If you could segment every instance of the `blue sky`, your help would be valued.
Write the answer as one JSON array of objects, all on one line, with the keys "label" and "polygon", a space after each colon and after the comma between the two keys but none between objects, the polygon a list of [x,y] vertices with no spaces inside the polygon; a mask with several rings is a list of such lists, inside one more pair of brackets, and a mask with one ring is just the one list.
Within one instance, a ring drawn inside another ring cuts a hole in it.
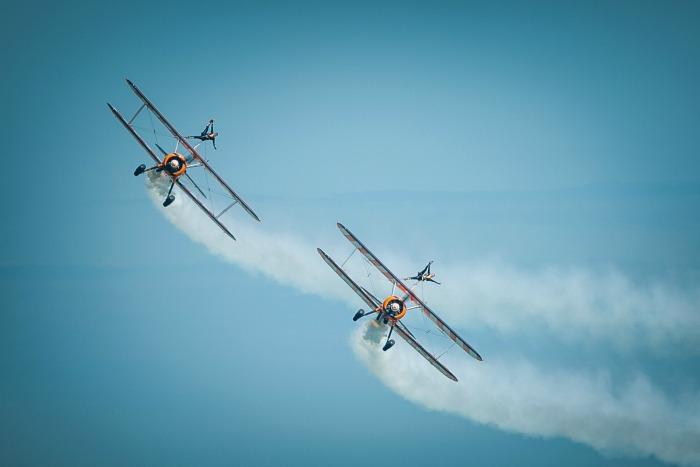
[{"label": "blue sky", "polygon": [[[644,436],[669,435],[672,442],[697,433],[700,302],[699,9],[692,3],[34,3],[7,6],[1,27],[5,177],[0,192],[7,202],[0,249],[4,325],[0,328],[0,459],[4,465],[661,465],[698,451],[649,454],[621,445],[629,441],[612,435],[604,450],[566,421],[548,425],[547,410],[595,413],[601,399],[624,416],[664,421]],[[487,360],[480,366],[450,353],[463,392],[445,391],[429,374],[407,372],[400,364],[405,349],[396,349],[391,369],[366,358],[350,318],[359,305],[342,292],[342,285],[314,252],[320,246],[341,261],[350,251],[334,225],[337,220],[348,226],[401,276],[433,258],[444,289],[431,289],[429,298]],[[132,78],[178,128],[189,134],[216,117],[220,150],[207,152],[216,168],[260,213],[263,223],[256,227],[244,216],[236,217],[238,243],[223,246],[211,237],[191,239],[199,224],[173,224],[155,208],[141,180],[130,176],[135,166],[145,161],[145,155],[106,110],[107,100],[125,112],[137,106],[122,78]],[[527,368],[554,386],[572,390],[571,401],[533,383],[521,401],[498,391],[499,368],[518,368],[514,382],[529,382]],[[590,404],[571,384],[579,376],[601,397]],[[648,413],[631,403],[665,400],[667,414]],[[421,387],[443,404],[437,408],[396,382]],[[652,387],[653,399],[633,390],[640,374]],[[500,403],[516,422],[508,423],[488,409]],[[478,405],[462,395],[498,395]],[[688,429],[674,438],[673,428],[687,423]],[[547,420],[523,426],[522,418]]]}]

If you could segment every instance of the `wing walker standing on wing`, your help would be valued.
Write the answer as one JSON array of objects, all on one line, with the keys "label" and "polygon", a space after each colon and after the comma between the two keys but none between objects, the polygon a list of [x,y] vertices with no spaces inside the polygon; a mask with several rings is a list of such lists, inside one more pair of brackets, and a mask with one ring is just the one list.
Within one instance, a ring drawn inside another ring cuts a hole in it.
[{"label": "wing walker standing on wing", "polygon": [[433,262],[432,260],[415,276],[404,278],[404,280],[414,280],[420,282],[432,282],[436,284],[440,285],[440,282],[435,281],[434,278],[436,275],[435,273],[431,273],[431,266]]},{"label": "wing walker standing on wing", "polygon": [[197,139],[203,142],[208,141],[212,141],[213,146],[216,151],[216,145],[215,140],[218,135],[218,133],[214,131],[214,120],[211,118],[199,136],[188,136],[187,139]]}]

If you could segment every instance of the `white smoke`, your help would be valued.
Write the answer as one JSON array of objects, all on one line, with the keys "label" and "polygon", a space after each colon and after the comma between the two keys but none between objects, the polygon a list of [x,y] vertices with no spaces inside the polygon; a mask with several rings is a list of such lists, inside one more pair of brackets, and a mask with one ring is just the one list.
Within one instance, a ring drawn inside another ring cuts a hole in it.
[{"label": "white smoke", "polygon": [[[591,346],[592,338],[612,344],[613,348],[631,350],[643,348],[666,352],[680,351],[700,353],[700,288],[684,290],[662,283],[636,285],[617,271],[594,272],[550,268],[538,271],[521,271],[503,262],[491,260],[456,266],[439,264],[440,278],[445,278],[438,294],[431,297],[430,303],[456,327],[487,327],[503,334],[550,331],[552,338],[579,341]],[[296,236],[282,233],[271,233],[247,220],[235,225],[236,243],[230,240],[181,194],[170,208],[162,210],[169,219],[192,239],[208,248],[212,253],[237,264],[250,272],[260,272],[280,283],[293,286],[301,291],[328,297],[354,298],[348,288],[330,273],[323,261],[318,260],[314,246]],[[159,208],[168,188],[160,176],[152,175],[149,192]],[[413,271],[420,261],[382,255],[384,260],[396,271]]]},{"label": "white smoke", "polygon": [[[460,379],[458,384],[446,379],[407,346],[397,345],[388,354],[379,349],[382,330],[365,325],[352,334],[351,342],[354,352],[385,385],[410,400],[431,409],[454,413],[504,430],[539,436],[563,436],[601,450],[655,456],[665,461],[683,464],[700,464],[700,398],[695,394],[673,401],[641,374],[621,386],[613,383],[607,372],[557,371],[541,369],[526,360],[505,360],[489,355],[486,363],[478,364],[467,358],[449,364]],[[441,276],[451,278],[434,302],[454,327],[486,325],[503,333],[519,332],[529,321],[546,325],[553,334],[566,332],[573,327],[576,331],[612,341],[623,337],[633,345],[633,337],[641,335],[650,344],[680,341],[698,343],[698,293],[688,294],[659,284],[647,289],[636,288],[620,274],[612,272],[602,277],[583,272],[546,271],[533,274],[522,273],[507,265],[482,263],[465,268],[441,267]],[[228,238],[181,194],[172,206],[162,210],[170,221],[195,241],[204,245],[214,254],[238,265],[252,273],[260,273],[305,292],[331,298],[339,298],[357,304],[357,300],[316,254],[314,245],[292,235],[267,232],[246,222],[235,226],[237,243]],[[158,177],[152,177],[148,183],[149,193],[159,208],[167,190]],[[408,262],[393,257],[390,264],[405,268]],[[465,314],[446,313],[458,306]]]},{"label": "white smoke", "polygon": [[458,385],[443,376],[426,363],[416,358],[408,346],[397,345],[389,352],[382,352],[384,330],[366,322],[352,334],[351,345],[358,358],[387,386],[407,399],[433,410],[459,414],[470,419],[508,431],[547,437],[562,436],[607,452],[637,455],[653,455],[664,461],[690,465],[700,463],[700,399],[696,394],[678,402],[672,402],[640,373],[623,385],[614,385],[608,372],[560,371],[543,370],[524,360],[507,361],[492,357],[486,364],[474,364],[471,360],[455,358],[448,366],[461,378]]},{"label": "white smoke", "polygon": [[248,219],[236,225],[234,231],[237,241],[233,241],[228,237],[189,200],[184,193],[179,193],[171,206],[163,209],[161,204],[166,197],[169,186],[165,177],[151,172],[146,180],[149,195],[158,208],[171,222],[193,240],[203,245],[213,254],[238,265],[250,273],[262,273],[280,283],[292,286],[303,292],[329,297],[350,296],[342,284],[327,279],[327,266],[321,261],[309,260],[316,255],[315,248],[296,237],[282,233],[270,233],[253,225],[254,221]]}]

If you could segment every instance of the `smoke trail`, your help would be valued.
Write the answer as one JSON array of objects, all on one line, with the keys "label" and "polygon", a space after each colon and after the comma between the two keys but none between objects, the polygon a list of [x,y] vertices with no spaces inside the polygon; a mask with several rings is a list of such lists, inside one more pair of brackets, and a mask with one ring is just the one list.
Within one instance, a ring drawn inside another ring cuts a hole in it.
[{"label": "smoke trail", "polygon": [[315,248],[296,237],[281,233],[272,234],[255,226],[247,219],[234,227],[237,241],[232,241],[199,210],[184,194],[180,194],[169,208],[162,208],[161,204],[167,193],[169,187],[164,177],[151,172],[146,180],[149,195],[160,211],[177,227],[193,240],[203,245],[213,254],[238,265],[250,273],[261,273],[282,284],[290,285],[304,292],[327,297],[345,297],[350,298],[351,294],[340,284],[329,280],[325,265],[320,261],[309,260],[315,255]]},{"label": "smoke trail", "polygon": [[381,352],[383,330],[367,323],[352,334],[351,344],[355,353],[384,384],[407,399],[430,409],[453,413],[508,431],[549,437],[564,436],[603,451],[622,452],[638,455],[654,455],[665,461],[684,464],[700,464],[700,398],[696,395],[679,402],[672,402],[640,373],[622,386],[615,386],[606,371],[592,373],[564,371],[544,371],[525,361],[505,361],[491,358],[485,365],[476,365],[465,359],[455,359],[450,365],[460,377],[461,384],[455,384],[413,356],[409,346],[396,345],[390,352]]},{"label": "smoke trail", "polygon": [[[454,368],[462,381],[456,385],[438,373],[407,346],[398,345],[388,353],[378,350],[382,330],[364,327],[352,334],[351,345],[358,358],[387,386],[409,400],[431,409],[454,413],[504,430],[539,436],[563,436],[601,450],[654,455],[662,460],[684,464],[700,464],[700,399],[694,394],[681,401],[673,401],[641,375],[621,386],[613,384],[607,372],[546,371],[525,360],[511,361],[491,357],[486,364],[478,365],[460,359]],[[697,342],[697,296],[658,285],[648,290],[635,289],[623,276],[615,274],[602,278],[579,272],[564,274],[548,271],[530,276],[503,265],[486,264],[471,268],[441,268],[443,275],[454,281],[435,302],[443,312],[468,303],[470,326],[484,324],[504,333],[516,332],[528,321],[544,322],[553,333],[563,331],[574,320],[579,329],[602,338],[617,339],[622,333],[631,336],[641,328],[648,343],[675,341]],[[214,254],[234,263],[252,273],[260,273],[305,292],[358,304],[357,300],[316,255],[314,246],[292,235],[266,232],[247,223],[236,225],[237,242],[232,242],[182,195],[175,203],[162,211],[170,221],[195,241],[204,245]],[[156,176],[148,184],[149,194],[159,206],[167,189]],[[465,322],[465,317],[444,314],[457,327]],[[405,267],[408,262],[392,257],[391,264]],[[659,333],[654,327],[669,319]]]},{"label": "smoke trail", "polygon": [[[505,335],[528,332],[538,333],[549,332],[553,338],[584,342],[590,346],[592,338],[613,344],[613,348],[632,349],[643,347],[657,350],[700,353],[700,288],[682,290],[667,284],[658,283],[636,286],[621,274],[612,270],[602,273],[550,268],[539,271],[520,271],[503,262],[485,261],[455,267],[440,263],[440,277],[447,278],[430,302],[456,327],[487,327]],[[160,207],[168,187],[160,176],[152,174],[150,180],[148,192],[168,219],[195,241],[202,244],[212,253],[237,264],[251,273],[260,272],[282,284],[289,285],[307,293],[356,301],[349,290],[327,270],[325,264],[316,257],[315,246],[293,235],[269,232],[246,220],[234,226],[238,242],[231,242],[182,194],[168,210]],[[397,271],[413,271],[419,262],[382,254],[383,259]]]}]

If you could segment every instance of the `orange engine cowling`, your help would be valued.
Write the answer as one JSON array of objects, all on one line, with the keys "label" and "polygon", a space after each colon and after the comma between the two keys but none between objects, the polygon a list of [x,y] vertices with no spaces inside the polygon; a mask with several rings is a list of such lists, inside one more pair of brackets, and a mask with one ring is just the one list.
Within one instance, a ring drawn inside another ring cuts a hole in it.
[{"label": "orange engine cowling", "polygon": [[[395,295],[391,295],[384,300],[382,304],[382,308],[384,312],[390,315],[392,319],[399,320],[403,318],[406,315],[407,309],[405,302]],[[395,308],[398,307],[399,311],[397,312],[392,308]]]},{"label": "orange engine cowling", "polygon": [[162,163],[162,168],[172,176],[172,177],[177,178],[181,176],[186,172],[187,168],[187,164],[186,160],[184,156],[178,153],[173,152],[166,155]]}]

